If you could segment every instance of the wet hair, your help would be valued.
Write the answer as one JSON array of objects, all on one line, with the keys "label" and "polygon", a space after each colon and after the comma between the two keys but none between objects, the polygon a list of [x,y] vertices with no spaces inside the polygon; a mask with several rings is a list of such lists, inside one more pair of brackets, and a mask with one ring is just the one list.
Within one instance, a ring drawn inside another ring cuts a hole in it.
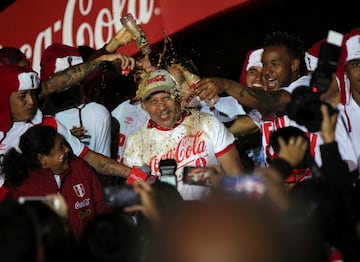
[{"label": "wet hair", "polygon": [[[151,51],[148,55],[148,57],[152,66],[157,66],[158,63],[160,58],[161,50],[159,46],[154,45],[152,46],[151,47]],[[143,59],[146,55],[140,52],[137,52],[133,57],[136,59],[134,60],[139,60]]]},{"label": "wet hair", "polygon": [[20,151],[12,147],[4,156],[2,164],[6,182],[14,186],[19,186],[28,176],[28,168],[32,169],[41,168],[41,164],[37,158],[38,154],[42,154],[49,155],[51,151],[54,146],[56,137],[58,133],[56,129],[51,126],[46,126],[39,125],[29,128],[20,138],[19,147]]}]

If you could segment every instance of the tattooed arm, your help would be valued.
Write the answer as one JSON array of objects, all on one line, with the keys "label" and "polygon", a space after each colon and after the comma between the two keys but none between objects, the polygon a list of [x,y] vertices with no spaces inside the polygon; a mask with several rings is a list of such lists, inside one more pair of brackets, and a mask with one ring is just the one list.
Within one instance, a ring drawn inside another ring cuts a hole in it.
[{"label": "tattooed arm", "polygon": [[90,164],[98,173],[104,175],[117,176],[125,178],[127,178],[130,173],[131,168],[128,167],[124,165],[109,157],[107,157],[103,155],[90,150],[89,150],[84,157],[84,160]]},{"label": "tattooed arm", "polygon": [[252,108],[256,108],[261,111],[266,112],[270,111],[275,112],[282,111],[286,104],[290,102],[291,96],[289,93],[283,90],[272,91],[268,91],[260,90],[243,86],[239,83],[234,81],[222,78],[205,78],[199,82],[196,86],[195,93],[202,99],[210,99],[216,95],[225,92],[230,95],[237,99],[240,104]]},{"label": "tattooed arm", "polygon": [[42,99],[46,96],[54,92],[60,92],[64,91],[68,89],[72,86],[77,84],[85,78],[91,73],[98,69],[101,62],[106,61],[112,62],[114,64],[120,64],[121,68],[124,69],[128,67],[134,70],[135,62],[134,58],[129,57],[123,54],[116,53],[114,54],[109,54],[103,55],[99,57],[94,60],[83,63],[78,65],[72,66],[65,70],[54,74],[47,80],[42,83],[41,92],[39,95],[39,99]]}]

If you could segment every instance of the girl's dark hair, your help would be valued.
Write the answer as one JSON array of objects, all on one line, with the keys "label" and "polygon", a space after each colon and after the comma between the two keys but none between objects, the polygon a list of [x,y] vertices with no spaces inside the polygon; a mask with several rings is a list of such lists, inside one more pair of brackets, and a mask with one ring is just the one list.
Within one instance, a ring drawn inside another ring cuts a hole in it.
[{"label": "girl's dark hair", "polygon": [[4,156],[2,164],[6,182],[14,186],[19,186],[28,176],[28,169],[34,169],[41,168],[41,164],[37,157],[39,153],[43,154],[48,155],[54,146],[56,137],[58,133],[54,127],[49,126],[45,126],[37,125],[39,126],[34,126],[28,129],[20,138],[19,146],[20,152],[14,148],[10,149]]}]

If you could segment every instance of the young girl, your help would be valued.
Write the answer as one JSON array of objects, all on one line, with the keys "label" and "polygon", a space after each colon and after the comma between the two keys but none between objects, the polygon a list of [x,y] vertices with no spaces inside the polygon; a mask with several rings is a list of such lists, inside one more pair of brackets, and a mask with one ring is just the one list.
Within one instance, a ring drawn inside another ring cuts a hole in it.
[{"label": "young girl", "polygon": [[8,197],[15,201],[24,196],[41,196],[45,197],[50,194],[59,193],[64,197],[68,206],[68,219],[70,228],[76,239],[81,235],[84,227],[96,214],[105,210],[103,203],[102,186],[91,166],[82,159],[72,154],[71,149],[60,134],[57,133],[56,129],[50,126],[44,126],[38,125],[30,128],[21,136],[18,148],[13,148],[5,154],[3,162],[3,170],[5,174],[6,186],[8,190]]}]

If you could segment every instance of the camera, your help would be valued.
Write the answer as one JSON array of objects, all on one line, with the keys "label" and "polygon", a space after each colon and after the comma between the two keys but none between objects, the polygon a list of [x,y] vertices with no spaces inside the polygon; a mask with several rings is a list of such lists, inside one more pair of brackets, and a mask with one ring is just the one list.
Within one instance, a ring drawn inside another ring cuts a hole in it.
[{"label": "camera", "polygon": [[108,186],[104,187],[103,191],[104,203],[106,206],[115,207],[122,207],[134,205],[139,204],[141,204],[141,200],[139,195],[136,194],[134,190],[132,185],[124,184],[126,185],[116,186]]},{"label": "camera", "polygon": [[177,164],[175,160],[173,159],[162,159],[164,160],[160,160],[159,164],[160,176],[160,181],[168,183],[176,187],[177,187],[177,177],[175,173],[175,172],[177,168]]},{"label": "camera", "polygon": [[327,106],[329,114],[331,115],[337,112],[339,112],[326,102],[320,100],[320,93],[315,93],[307,86],[299,86],[293,91],[292,95],[292,99],[290,103],[286,107],[287,115],[296,122],[300,125],[305,126],[309,132],[318,132],[321,128],[322,118],[321,107],[323,104]]},{"label": "camera", "polygon": [[332,74],[336,71],[340,55],[342,39],[343,35],[339,33],[329,30],[327,41],[322,43],[320,47],[319,56],[317,67],[313,73],[310,82],[310,86],[300,86],[294,90],[291,96],[291,102],[287,105],[285,109],[288,116],[299,124],[306,127],[309,132],[318,132],[321,128],[322,119],[321,106],[326,104],[330,115],[339,112],[329,104],[320,99],[320,95],[327,91],[332,80]]},{"label": "camera", "polygon": [[327,41],[322,43],[319,52],[319,57],[317,67],[313,73],[312,72],[312,77],[310,82],[310,86],[313,92],[318,93],[322,93],[326,92],[331,81],[332,77],[332,73],[336,71],[338,64],[339,59],[341,50],[341,45],[343,36],[339,33],[329,30]]}]

